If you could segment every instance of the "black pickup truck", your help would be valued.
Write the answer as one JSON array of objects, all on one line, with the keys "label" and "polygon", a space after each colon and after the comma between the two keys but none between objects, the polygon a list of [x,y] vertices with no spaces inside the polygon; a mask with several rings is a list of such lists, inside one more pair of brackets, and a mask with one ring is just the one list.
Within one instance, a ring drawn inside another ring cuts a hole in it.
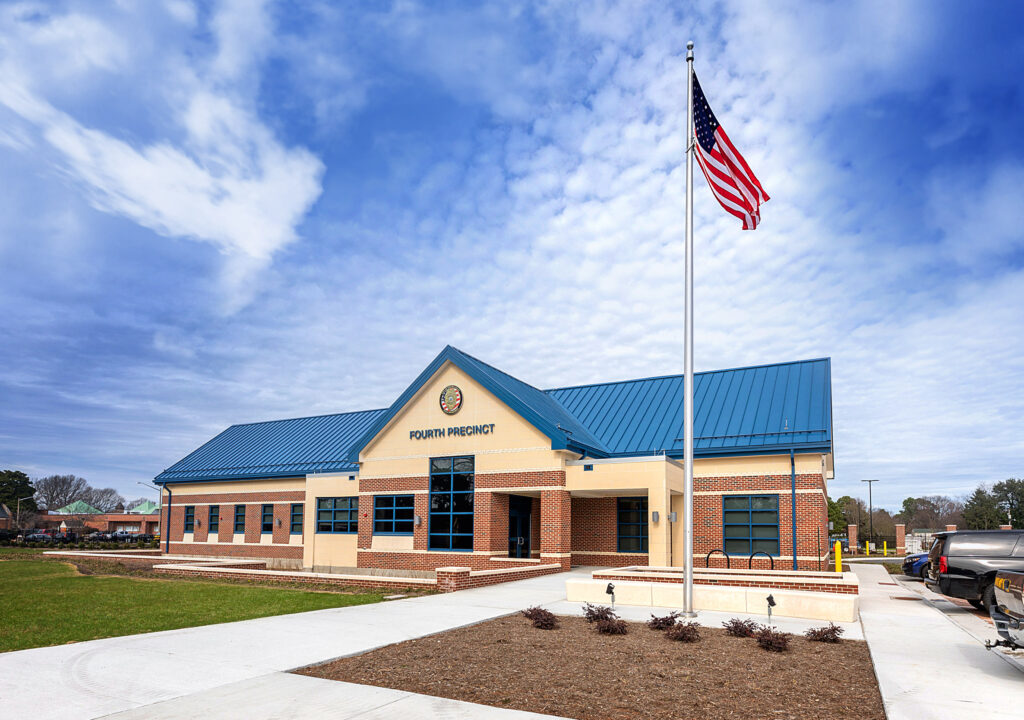
[{"label": "black pickup truck", "polygon": [[925,581],[930,588],[946,596],[965,599],[980,609],[990,610],[994,603],[994,583],[998,570],[1024,571],[1024,530],[994,530],[990,531],[962,531],[937,533],[929,553],[930,571]]}]

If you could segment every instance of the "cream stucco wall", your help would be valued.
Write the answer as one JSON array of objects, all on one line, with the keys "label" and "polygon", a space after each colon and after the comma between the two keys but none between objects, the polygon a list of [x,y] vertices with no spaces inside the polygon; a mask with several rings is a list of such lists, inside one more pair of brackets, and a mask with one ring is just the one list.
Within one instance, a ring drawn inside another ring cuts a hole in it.
[{"label": "cream stucco wall", "polygon": [[223,493],[251,493],[302,490],[306,484],[304,478],[286,478],[280,479],[244,480],[177,484],[168,483],[173,495],[173,504],[177,505],[180,498],[192,495],[205,495]]},{"label": "cream stucco wall", "polygon": [[349,480],[351,473],[309,475],[305,482],[305,504],[304,519],[303,568],[353,567],[357,565],[358,534],[354,533],[348,534],[316,533],[316,501],[318,497],[349,497],[358,495],[358,480]]},{"label": "cream stucco wall", "polygon": [[[567,453],[552,451],[550,439],[512,410],[460,369],[447,362],[421,389],[361,453],[360,478],[412,477],[427,475],[429,458],[456,455],[475,455],[477,473],[553,470],[561,470]],[[455,415],[447,415],[440,409],[439,400],[442,390],[449,385],[457,385],[462,391],[462,406]],[[454,427],[492,424],[493,433],[467,435],[448,435],[448,428]],[[410,438],[411,431],[443,429],[443,436],[421,439]]]}]

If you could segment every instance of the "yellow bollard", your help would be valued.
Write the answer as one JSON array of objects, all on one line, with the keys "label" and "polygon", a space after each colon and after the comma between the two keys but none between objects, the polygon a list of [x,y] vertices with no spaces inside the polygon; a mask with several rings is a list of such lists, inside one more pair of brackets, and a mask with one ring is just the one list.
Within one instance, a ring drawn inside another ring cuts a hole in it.
[{"label": "yellow bollard", "polygon": [[865,551],[866,555],[870,555],[870,549],[869,542],[865,540]]},{"label": "yellow bollard", "polygon": [[842,572],[842,549],[841,542],[837,540],[834,546],[835,564],[837,572]]},{"label": "yellow bollard", "polygon": [[887,540],[883,540],[883,556],[887,558]]}]

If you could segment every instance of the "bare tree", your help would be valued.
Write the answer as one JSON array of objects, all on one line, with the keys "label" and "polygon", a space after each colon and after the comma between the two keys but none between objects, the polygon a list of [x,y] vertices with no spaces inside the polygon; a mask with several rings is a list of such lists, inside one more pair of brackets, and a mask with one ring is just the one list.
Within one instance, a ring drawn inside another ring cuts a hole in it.
[{"label": "bare tree", "polygon": [[36,492],[35,498],[38,505],[52,511],[60,508],[79,500],[84,499],[91,489],[86,480],[74,475],[53,475],[33,481]]},{"label": "bare tree", "polygon": [[129,500],[127,500],[124,504],[126,511],[130,511],[148,501],[148,498],[143,497],[140,497]]},{"label": "bare tree", "polygon": [[113,511],[118,504],[124,507],[124,498],[115,489],[111,488],[98,489],[90,488],[82,499],[90,505],[104,513]]}]

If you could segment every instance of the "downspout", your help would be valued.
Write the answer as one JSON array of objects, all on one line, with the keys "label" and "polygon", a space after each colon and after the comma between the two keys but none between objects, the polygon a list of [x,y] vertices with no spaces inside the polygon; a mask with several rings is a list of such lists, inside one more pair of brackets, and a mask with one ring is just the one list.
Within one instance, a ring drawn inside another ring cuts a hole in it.
[{"label": "downspout", "polygon": [[793,570],[798,570],[797,551],[797,501],[796,484],[795,461],[795,452],[792,447],[790,451],[791,469],[791,492],[792,538]]},{"label": "downspout", "polygon": [[169,554],[171,516],[172,494],[171,488],[164,483],[163,487],[167,492],[168,499],[167,500],[166,527],[162,527],[161,531],[165,533],[165,554]]}]

